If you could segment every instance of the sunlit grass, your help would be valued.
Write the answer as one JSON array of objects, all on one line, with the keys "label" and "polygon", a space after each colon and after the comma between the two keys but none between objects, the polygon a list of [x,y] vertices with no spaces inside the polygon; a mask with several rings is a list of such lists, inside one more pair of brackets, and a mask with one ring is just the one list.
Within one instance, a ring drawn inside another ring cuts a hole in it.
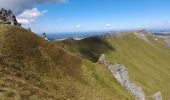
[{"label": "sunlit grass", "polygon": [[[39,100],[45,99],[49,99],[54,98],[59,100],[63,100],[67,99],[72,100],[127,100],[133,100],[133,97],[113,78],[111,74],[107,69],[102,66],[88,61],[81,57],[61,48],[57,43],[48,42],[31,32],[27,30],[21,28],[17,26],[12,26],[4,25],[6,26],[1,25],[0,28],[0,53],[4,55],[0,63],[0,71],[1,69],[0,78],[0,87],[7,87],[12,90],[16,91],[17,94],[20,95],[21,99],[27,99],[34,100],[41,99]],[[96,54],[99,56],[99,53]]]},{"label": "sunlit grass", "polygon": [[[69,51],[74,52],[81,56],[85,57],[93,62],[100,56],[98,55],[103,53],[107,55],[110,64],[111,63],[119,63],[123,64],[127,67],[129,71],[130,79],[138,85],[142,87],[147,96],[151,95],[159,91],[163,94],[163,99],[168,100],[170,97],[169,93],[170,93],[170,63],[169,58],[170,60],[170,49],[161,44],[162,39],[157,41],[156,41],[154,36],[149,37],[149,42],[139,38],[131,32],[128,33],[117,36],[107,36],[103,38],[101,38],[101,37],[90,43],[91,39],[85,39],[81,41],[65,41],[60,43],[61,46],[66,45],[64,46],[68,46]],[[82,49],[89,51],[87,55],[94,55],[91,57],[89,57],[83,54],[82,56],[81,52],[81,48]],[[109,47],[105,44],[104,43],[110,44]],[[109,49],[110,45],[112,45],[112,49]]]}]

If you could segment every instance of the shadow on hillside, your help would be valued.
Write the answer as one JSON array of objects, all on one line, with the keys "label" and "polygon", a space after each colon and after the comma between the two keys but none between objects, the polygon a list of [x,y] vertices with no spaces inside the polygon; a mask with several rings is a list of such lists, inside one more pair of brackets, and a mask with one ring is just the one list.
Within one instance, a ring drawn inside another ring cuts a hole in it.
[{"label": "shadow on hillside", "polygon": [[90,38],[84,39],[78,42],[79,48],[79,49],[81,56],[82,56],[87,59],[93,62],[97,62],[99,57],[100,57],[101,54],[104,54],[111,51],[116,51],[116,50],[110,43],[105,40],[105,38],[99,37],[92,37]]},{"label": "shadow on hillside", "polygon": [[112,51],[116,51],[116,50],[107,40],[107,38],[99,36],[95,36],[97,37],[91,37],[83,39],[78,41],[79,40],[70,39],[58,42],[56,43],[65,49],[78,55],[93,62],[97,62],[99,57],[100,57],[101,54],[107,54],[107,53]]}]

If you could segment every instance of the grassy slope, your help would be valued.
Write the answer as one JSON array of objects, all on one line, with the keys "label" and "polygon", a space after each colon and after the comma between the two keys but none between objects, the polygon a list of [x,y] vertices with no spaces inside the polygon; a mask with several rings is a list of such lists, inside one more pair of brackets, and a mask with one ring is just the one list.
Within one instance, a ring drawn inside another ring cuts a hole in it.
[{"label": "grassy slope", "polygon": [[103,40],[102,38],[96,37],[90,37],[92,38],[87,38],[81,41],[69,40],[64,41],[60,42],[57,42],[57,44],[61,45],[64,49],[65,47],[67,51],[68,48],[69,51],[74,52],[74,53],[79,55],[93,62],[97,62],[99,58],[102,53],[106,53],[110,51],[114,51],[114,49],[108,42]]},{"label": "grassy slope", "polygon": [[[88,53],[92,55],[104,53],[107,54],[110,63],[121,63],[126,65],[129,71],[130,77],[135,83],[142,87],[146,94],[150,95],[158,91],[159,91],[163,94],[163,98],[166,100],[170,99],[170,94],[169,96],[170,90],[170,63],[169,58],[170,60],[170,49],[165,47],[161,45],[152,38],[150,38],[150,43],[143,40],[139,38],[133,34],[125,34],[127,35],[116,36],[112,36],[106,37],[97,41],[94,41],[92,42],[94,43],[89,43],[87,39],[80,41],[76,41],[72,42],[73,43],[69,45],[67,44],[71,42],[66,41],[60,43],[62,46],[67,45],[67,46],[70,50],[74,52],[78,52],[78,54],[81,54],[81,49],[84,48],[89,51],[91,51]],[[104,42],[108,44],[109,42],[112,46],[112,49],[106,48],[108,46],[102,46],[101,48],[101,44],[98,41],[104,41]],[[103,52],[102,48],[105,47]],[[94,52],[93,49],[97,49]],[[85,57],[87,55],[81,55]],[[93,58],[98,57],[98,55],[94,57]],[[95,59],[91,60],[95,62]],[[90,59],[92,59],[91,58],[87,58]]]},{"label": "grassy slope", "polygon": [[92,100],[90,99],[99,100],[114,100],[112,99],[119,100],[133,100],[133,99],[126,90],[121,87],[119,83],[114,79],[109,71],[104,67],[81,58],[75,55],[64,50],[54,43],[48,42],[29,31],[16,26],[0,26],[0,99],[13,99],[18,100],[23,99],[40,100],[53,98],[51,99],[64,100],[68,99],[75,100]]},{"label": "grassy slope", "polygon": [[147,95],[150,95],[158,91],[162,92],[164,100],[165,99],[166,100],[170,98],[169,96],[170,90],[170,73],[169,75],[170,67],[170,61],[169,63],[170,55],[170,51],[169,49],[156,44],[157,43],[152,44],[142,40],[136,37],[135,35],[131,34],[129,35],[123,36],[115,38],[108,39],[116,49],[116,52],[114,52],[108,53],[110,61],[113,63],[116,62],[125,64],[129,70],[130,76],[132,80],[143,88]]}]

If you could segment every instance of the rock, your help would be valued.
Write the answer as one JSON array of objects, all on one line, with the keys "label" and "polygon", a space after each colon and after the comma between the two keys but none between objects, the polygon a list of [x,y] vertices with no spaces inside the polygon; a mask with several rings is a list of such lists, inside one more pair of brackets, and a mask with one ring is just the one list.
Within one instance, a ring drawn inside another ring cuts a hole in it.
[{"label": "rock", "polygon": [[100,59],[99,57],[98,63],[106,66],[108,65],[107,62],[107,60],[105,54],[101,54]]},{"label": "rock", "polygon": [[148,36],[151,34],[145,31],[141,31],[139,32],[135,32],[134,34],[138,37],[146,41],[148,41]]},{"label": "rock", "polygon": [[170,39],[165,39],[164,41],[166,46],[169,47],[170,47]]},{"label": "rock", "polygon": [[[141,87],[138,86],[131,81],[130,81],[129,77],[128,70],[125,66],[126,65],[120,64],[114,64],[116,65],[109,64],[107,63],[107,59],[105,54],[102,54],[99,59],[98,62],[98,63],[103,65],[107,67],[108,67],[108,68],[112,73],[113,75],[122,86],[123,86],[131,93],[136,97],[136,100],[145,100],[146,97],[144,92]],[[162,97],[160,92],[158,92],[149,97],[156,100],[162,100]]]},{"label": "rock", "polygon": [[0,24],[5,24],[16,25],[20,26],[22,25],[18,23],[15,16],[13,14],[11,10],[6,10],[2,8],[0,11]]},{"label": "rock", "polygon": [[161,92],[158,92],[154,94],[150,97],[156,100],[162,100],[162,97]]},{"label": "rock", "polygon": [[112,73],[115,78],[117,79],[120,84],[126,88],[135,96],[137,100],[145,100],[145,94],[142,89],[143,88],[139,87],[135,84],[129,80],[129,77],[127,68],[125,68],[125,66],[121,64],[118,64],[114,65],[109,65],[108,67]]}]

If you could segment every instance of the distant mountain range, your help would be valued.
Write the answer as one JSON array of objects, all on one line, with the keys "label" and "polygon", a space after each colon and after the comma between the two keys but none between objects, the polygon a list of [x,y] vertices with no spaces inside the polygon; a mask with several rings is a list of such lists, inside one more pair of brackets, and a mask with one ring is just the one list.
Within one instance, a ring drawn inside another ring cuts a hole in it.
[{"label": "distant mountain range", "polygon": [[60,33],[47,34],[47,35],[49,39],[49,40],[53,40],[58,41],[69,39],[74,39],[76,40],[79,39],[77,40],[81,39],[91,37],[104,35],[109,34],[118,34],[118,32],[115,32],[111,31],[113,32],[105,31],[103,32],[77,32],[73,33],[75,32]]},{"label": "distant mountain range", "polygon": [[157,33],[153,33],[154,35],[163,36],[170,36],[170,32],[161,32]]},{"label": "distant mountain range", "polygon": [[[123,32],[125,31],[103,31],[99,32],[73,32],[59,33],[47,33],[47,35],[50,41],[51,40],[60,41],[68,39],[76,39],[74,40],[79,39],[77,40],[81,39],[91,37],[105,35],[110,34],[114,35],[112,34],[118,34]],[[155,34],[153,35],[164,36],[170,36],[170,32],[156,31],[151,31],[151,33]]]}]

